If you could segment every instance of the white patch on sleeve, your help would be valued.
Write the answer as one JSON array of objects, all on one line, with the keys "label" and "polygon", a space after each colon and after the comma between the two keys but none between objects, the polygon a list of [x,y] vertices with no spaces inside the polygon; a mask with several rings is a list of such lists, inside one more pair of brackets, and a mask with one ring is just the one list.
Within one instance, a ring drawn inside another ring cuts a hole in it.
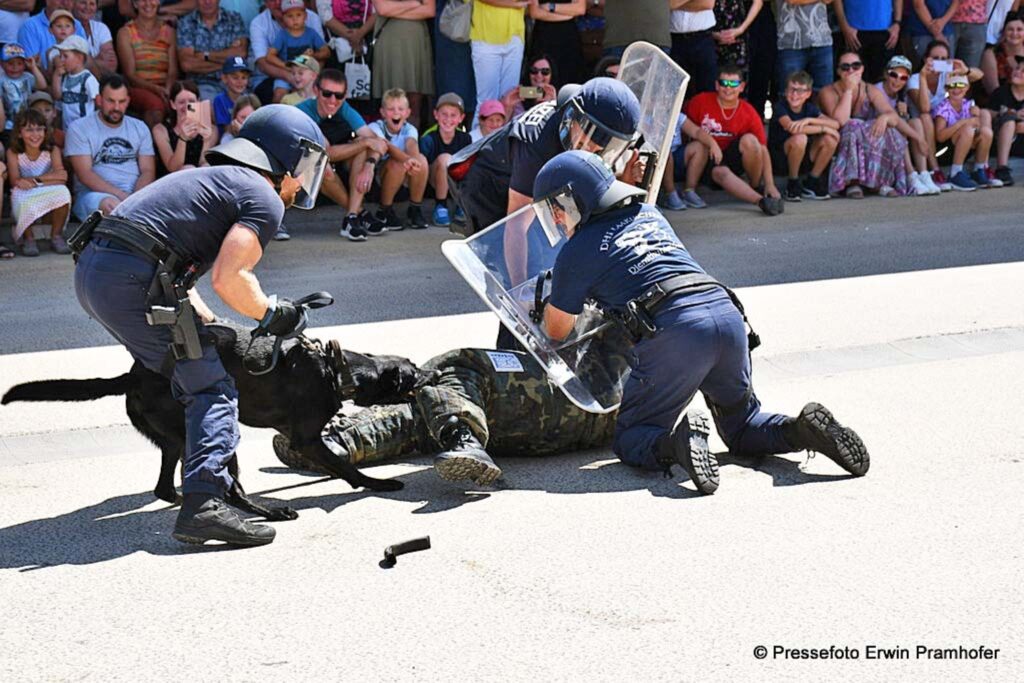
[{"label": "white patch on sleeve", "polygon": [[516,354],[503,352],[487,351],[487,354],[496,372],[524,372],[523,364]]}]

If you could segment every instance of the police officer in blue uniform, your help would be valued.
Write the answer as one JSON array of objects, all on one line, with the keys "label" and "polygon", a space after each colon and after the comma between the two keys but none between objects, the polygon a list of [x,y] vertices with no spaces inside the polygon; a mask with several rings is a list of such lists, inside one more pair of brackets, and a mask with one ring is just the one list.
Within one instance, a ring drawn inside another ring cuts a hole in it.
[{"label": "police officer in blue uniform", "polygon": [[198,278],[211,271],[213,288],[225,303],[239,313],[260,322],[257,331],[273,335],[289,335],[304,317],[291,301],[265,296],[253,272],[289,205],[312,208],[327,160],[321,133],[311,119],[293,107],[274,105],[261,108],[248,119],[235,139],[210,150],[206,157],[212,166],[170,174],[126,199],[106,218],[96,213],[69,237],[78,253],[75,275],[76,294],[84,310],[107,329],[142,365],[169,376],[175,398],[184,406],[187,437],[183,487],[184,499],[172,536],[186,544],[217,540],[239,546],[264,545],[274,540],[274,528],[244,521],[222,501],[233,480],[226,469],[239,441],[237,390],[193,310],[209,312],[193,287]]},{"label": "police officer in blue uniform", "polygon": [[709,276],[691,256],[658,209],[640,200],[641,190],[617,181],[598,156],[577,151],[562,153],[543,167],[533,187],[537,216],[548,230],[561,230],[568,238],[553,266],[550,300],[544,310],[544,329],[553,339],[562,340],[572,331],[576,316],[589,298],[622,321],[634,336],[630,375],[625,385],[612,448],[625,463],[645,469],[669,469],[674,462],[683,466],[700,492],[712,494],[719,486],[718,462],[707,446],[708,422],[694,415],[678,419],[699,390],[705,395],[720,436],[734,455],[762,455],[807,450],[820,451],[853,475],[865,475],[870,464],[867,449],[854,431],[841,425],[821,404],[808,403],[796,418],[764,412],[752,388],[747,325],[738,301],[729,290]]}]

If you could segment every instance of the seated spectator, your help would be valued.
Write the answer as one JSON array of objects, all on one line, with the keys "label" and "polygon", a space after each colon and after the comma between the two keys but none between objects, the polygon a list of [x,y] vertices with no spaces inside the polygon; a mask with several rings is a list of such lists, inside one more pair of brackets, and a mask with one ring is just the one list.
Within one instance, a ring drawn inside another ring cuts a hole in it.
[{"label": "seated spectator", "polygon": [[233,57],[245,58],[248,53],[248,34],[238,13],[220,9],[218,0],[197,0],[197,10],[184,16],[177,23],[177,54],[181,73],[187,79],[194,80],[199,88],[202,100],[211,100],[222,91],[220,76],[223,65]]},{"label": "seated spectator", "polygon": [[53,44],[39,55],[40,65],[48,80],[51,80],[59,58],[59,51],[58,46],[69,37],[76,34],[76,21],[70,11],[59,9],[50,14],[50,32],[54,40]]},{"label": "seated spectator", "polygon": [[23,255],[36,256],[40,254],[30,226],[47,218],[51,226],[51,249],[58,254],[69,254],[70,250],[63,237],[63,231],[70,213],[71,197],[67,187],[68,175],[64,167],[60,148],[54,144],[52,133],[42,113],[30,108],[18,113],[12,135],[11,148],[6,152],[14,223],[12,230],[15,243],[21,243]]},{"label": "seated spectator", "polygon": [[117,56],[115,52],[111,31],[103,22],[95,19],[97,12],[97,0],[75,0],[71,10],[75,19],[79,21],[83,29],[84,36],[90,48],[86,67],[98,78],[108,73],[115,73],[118,69]]},{"label": "seated spectator", "polygon": [[529,54],[546,55],[556,77],[551,84],[557,89],[567,83],[579,83],[583,78],[584,68],[581,39],[575,19],[586,14],[586,0],[569,0],[565,2],[540,2],[529,5],[528,12],[534,23],[530,36],[530,45]]},{"label": "seated spectator", "polygon": [[[378,19],[375,28],[375,40],[373,54],[373,76],[371,86],[373,98],[381,98],[386,89],[403,89],[409,102],[412,120],[418,123],[425,112],[423,105],[425,98],[435,93],[432,50],[428,22],[435,16],[436,8],[435,0],[373,0]],[[522,41],[519,45],[519,59],[516,63],[513,78],[517,76],[522,56]],[[473,27],[477,26],[476,12],[482,12],[480,3],[474,0],[474,16]],[[509,11],[502,8],[487,6],[487,10]],[[521,25],[523,9],[515,9],[519,14]],[[499,90],[493,97],[498,97],[503,90]]]},{"label": "seated spectator", "polygon": [[1010,80],[994,92],[989,101],[988,107],[993,113],[994,122],[993,126],[996,138],[997,164],[994,176],[1006,186],[1011,186],[1014,182],[1008,164],[1011,153],[1020,156],[1024,155],[1024,121],[1024,62],[1018,62],[1011,73]]},{"label": "seated spectator", "polygon": [[235,102],[240,97],[248,93],[250,70],[245,60],[240,57],[233,57],[226,60],[221,72],[221,78],[225,89],[213,99],[213,110],[214,124],[217,128],[218,132],[222,132],[224,128],[231,120],[231,112]]},{"label": "seated spectator", "polygon": [[1007,82],[1016,63],[1024,60],[1024,15],[1008,14],[998,44],[985,49],[982,58],[981,67],[983,74],[983,79],[982,83],[986,93],[992,93],[1000,86]]},{"label": "seated spectator", "polygon": [[[27,19],[18,30],[17,43],[22,46],[27,57],[35,57],[41,68],[46,69],[46,52],[58,42],[51,31],[51,17],[54,12],[59,11],[70,12],[74,0],[46,0],[43,11]],[[78,22],[72,18],[75,33],[84,37],[84,30]]]},{"label": "seated spectator", "polygon": [[916,55],[923,60],[929,44],[934,40],[943,41],[948,45],[953,41],[954,34],[951,20],[957,9],[958,0],[912,0],[905,14],[905,21],[903,29],[905,35],[910,37]]},{"label": "seated spectator", "polygon": [[928,157],[930,152],[921,117],[912,115],[909,101],[907,84],[912,70],[911,60],[897,54],[888,62],[886,77],[875,85],[885,96],[890,105],[899,117],[896,128],[908,141],[909,147],[905,161],[905,166],[908,171],[912,193],[917,196],[936,195],[942,191],[932,178],[928,165]]},{"label": "seated spectator", "polygon": [[65,132],[63,129],[60,115],[55,106],[52,96],[48,93],[40,91],[36,91],[29,96],[28,103],[28,107],[40,112],[45,119],[48,130],[52,134],[55,145],[63,150],[65,141]]},{"label": "seated spectator", "polygon": [[206,152],[218,143],[217,127],[209,121],[203,121],[194,113],[190,114],[190,104],[193,110],[199,101],[199,92],[196,84],[190,81],[180,81],[172,85],[171,98],[172,109],[165,122],[159,124],[152,129],[152,136],[157,158],[157,174],[161,176],[181,170],[208,165],[205,159]]},{"label": "seated spectator", "polygon": [[232,118],[221,138],[220,143],[225,143],[237,136],[239,131],[247,118],[257,109],[261,106],[260,100],[254,95],[242,95],[234,104],[232,111]]},{"label": "seated spectator", "polygon": [[[679,112],[671,146],[671,156],[664,170],[657,204],[664,209],[681,211],[690,208],[706,208],[706,204],[695,191],[703,169],[695,169],[695,175],[691,178],[687,168],[687,157],[683,143],[684,138],[703,144],[714,163],[721,162],[721,151],[708,132],[694,124],[684,113]],[[679,175],[687,179],[682,183],[683,192],[677,190],[676,179]]]},{"label": "seated spectator", "polygon": [[832,5],[846,48],[859,52],[865,64],[864,77],[870,82],[876,82],[882,77],[885,65],[893,55],[893,51],[899,41],[904,7],[908,6],[901,0],[833,0]]},{"label": "seated spectator", "polygon": [[998,43],[1002,34],[1003,29],[1009,15],[1017,13],[1022,5],[1022,0],[992,0],[986,3],[987,12],[986,41],[986,45],[994,45]]},{"label": "seated spectator", "polygon": [[289,105],[296,105],[300,102],[315,96],[314,85],[321,69],[320,64],[316,59],[308,55],[301,55],[286,63],[291,73],[290,82],[292,91],[281,99],[281,103]]},{"label": "seated spectator", "polygon": [[716,0],[714,8],[716,25],[712,35],[717,45],[717,56],[719,64],[730,63],[745,69],[749,68],[748,41],[747,31],[763,8],[763,0]]},{"label": "seated spectator", "polygon": [[[970,81],[964,76],[959,75],[950,77],[946,84],[947,98],[933,111],[937,143],[953,142],[954,146],[953,159],[950,171],[950,181],[957,191],[972,191],[979,188],[998,187],[1003,186],[987,163],[993,138],[991,112],[978,107],[967,96]],[[967,157],[973,150],[975,157],[974,171],[969,175],[964,168]]]},{"label": "seated spectator", "polygon": [[[709,172],[705,175],[709,160],[717,156],[702,142],[692,141],[686,148],[688,178],[705,176],[706,182],[714,182],[735,198],[758,206],[766,215],[773,216],[784,212],[784,207],[774,181],[765,131],[760,117],[751,105],[740,98],[745,85],[742,69],[735,64],[724,63],[719,65],[715,93],[701,93],[690,99],[685,108],[686,117],[708,132],[721,152],[721,161],[711,164]],[[745,173],[749,183],[740,178]],[[763,193],[757,189],[763,184]]]},{"label": "seated spectator", "polygon": [[784,84],[789,75],[799,71],[809,72],[815,91],[831,81],[833,70],[832,32],[829,25],[827,4],[825,0],[813,0],[804,3],[778,2],[776,15],[777,29],[777,84]]},{"label": "seated spectator", "polygon": [[123,199],[155,180],[155,162],[151,133],[140,120],[125,116],[129,100],[127,83],[118,75],[110,75],[101,82],[98,111],[94,114],[78,120],[68,128],[65,154],[71,161],[75,183],[72,212],[82,222],[97,209],[108,215]]},{"label": "seated spectator", "polygon": [[[601,58],[595,66],[593,77],[602,77],[617,78],[620,66],[621,58],[616,56],[607,56]],[[714,90],[714,73],[713,71],[710,79],[711,83],[710,90],[702,90],[698,89],[693,93],[689,93],[689,86],[688,89],[688,94],[696,94],[696,92],[708,92]],[[717,69],[717,57],[715,63],[715,69]]]},{"label": "seated spectator", "polygon": [[503,104],[498,100],[487,100],[482,103],[479,108],[478,125],[471,133],[471,137],[473,141],[479,140],[504,126],[508,119]]},{"label": "seated spectator", "polygon": [[[447,206],[449,188],[448,183],[447,166],[453,154],[472,143],[470,135],[461,128],[465,115],[465,106],[461,97],[455,93],[446,93],[440,97],[434,110],[434,117],[437,124],[420,138],[419,149],[429,165],[428,181],[435,191],[435,207],[432,214],[432,224],[439,227],[449,227],[452,219]],[[456,220],[460,219],[461,208],[456,207]]]},{"label": "seated spectator", "polygon": [[[322,63],[330,56],[330,49],[321,35],[306,25],[306,9],[302,0],[282,0],[281,4],[283,31],[280,31],[268,50],[266,58],[267,62],[274,67],[288,69],[286,62],[303,55],[311,57]],[[279,102],[291,89],[291,82],[287,80],[275,81],[273,95],[274,102]]]},{"label": "seated spectator", "polygon": [[0,50],[3,72],[0,76],[0,95],[6,119],[4,126],[5,133],[0,140],[5,147],[8,143],[8,135],[13,126],[16,115],[25,107],[33,90],[46,90],[47,80],[38,67],[34,58],[27,58],[22,47],[15,43],[9,43]]},{"label": "seated spectator", "polygon": [[[339,235],[353,241],[365,241],[368,235],[380,235],[384,230],[384,225],[363,208],[363,201],[374,180],[374,170],[387,150],[387,142],[377,137],[358,113],[346,102],[347,82],[343,73],[334,69],[323,69],[314,87],[317,97],[298,103],[297,107],[312,118],[324,135],[328,144],[327,153],[330,161],[321,186],[321,193],[341,206],[347,207],[347,214]],[[349,186],[347,191],[339,176],[340,172],[348,175]]]},{"label": "seated spectator", "polygon": [[845,194],[848,198],[859,199],[864,198],[864,187],[887,197],[906,195],[910,191],[904,162],[907,149],[907,140],[894,128],[900,120],[882,92],[862,81],[863,63],[858,53],[847,50],[840,53],[837,71],[840,79],[820,91],[821,110],[840,124],[840,144],[831,170],[829,188],[832,195]]},{"label": "seated spectator", "polygon": [[71,35],[59,44],[60,57],[55,66],[51,88],[52,97],[61,102],[63,125],[65,132],[74,121],[94,113],[96,97],[99,93],[99,83],[94,75],[86,68],[89,46],[85,39],[76,35]]},{"label": "seated spectator", "polygon": [[[784,98],[774,104],[770,132],[770,142],[776,158],[784,158],[788,174],[787,184],[784,196],[787,201],[800,202],[804,197],[814,200],[829,200],[827,170],[840,141],[839,124],[833,119],[823,115],[818,107],[810,101],[813,91],[813,78],[805,71],[797,71],[788,75],[784,82]],[[800,176],[806,158],[810,165],[806,186]]]},{"label": "seated spectator", "polygon": [[117,50],[121,71],[131,87],[130,91],[132,111],[143,119],[149,127],[157,125],[169,111],[169,89],[178,78],[177,40],[175,29],[161,19],[158,15],[160,0],[133,0],[138,15],[117,32]]},{"label": "seated spectator", "polygon": [[[555,77],[553,63],[546,55],[540,55],[526,62],[521,79],[521,85],[517,85],[504,94],[501,101],[505,109],[506,119],[512,119],[539,103],[555,100],[557,96],[557,91],[553,83]],[[536,97],[523,97],[527,90],[535,90]]]},{"label": "seated spectator", "polygon": [[410,199],[406,217],[411,229],[425,229],[427,224],[422,212],[422,203],[428,178],[429,162],[420,152],[418,144],[418,131],[408,120],[411,112],[406,93],[399,88],[384,92],[380,109],[381,119],[371,123],[370,128],[376,135],[387,142],[387,150],[382,159],[383,166],[380,171],[381,199],[376,218],[384,224],[385,229],[395,231],[404,229],[403,223],[394,210],[393,201],[399,189],[405,184],[409,189]]},{"label": "seated spectator", "polygon": [[[286,82],[290,79],[290,69],[273,67],[266,59],[270,46],[284,30],[281,9],[281,0],[264,0],[265,9],[249,25],[249,34],[251,41],[251,61],[256,68],[250,81],[254,92],[264,104],[272,103],[274,83],[277,79]],[[318,13],[307,10],[306,25],[320,35],[324,32]]]},{"label": "seated spectator", "polygon": [[[174,27],[181,17],[192,12],[196,9],[196,0],[160,0],[159,17],[160,21]],[[117,0],[117,9],[119,14],[126,18],[133,18],[137,16],[138,7],[137,0]]]}]

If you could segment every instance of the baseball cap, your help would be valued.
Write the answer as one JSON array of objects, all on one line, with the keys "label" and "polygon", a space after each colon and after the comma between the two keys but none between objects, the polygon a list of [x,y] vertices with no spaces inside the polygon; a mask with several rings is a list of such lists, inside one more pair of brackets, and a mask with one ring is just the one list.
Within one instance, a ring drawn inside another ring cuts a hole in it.
[{"label": "baseball cap", "polygon": [[321,68],[319,62],[313,57],[304,54],[296,57],[286,62],[286,66],[299,66],[310,70],[319,76]]},{"label": "baseball cap", "polygon": [[83,37],[76,35],[71,35],[63,41],[56,48],[61,51],[76,51],[84,54],[88,56],[90,53],[89,45]]},{"label": "baseball cap", "polygon": [[58,9],[51,13],[48,20],[49,24],[47,25],[52,25],[56,20],[61,17],[65,17],[73,23],[76,22],[72,13],[66,10],[62,9]]},{"label": "baseball cap", "polygon": [[492,99],[484,101],[480,106],[479,111],[479,118],[486,118],[492,115],[497,114],[506,115],[504,107],[500,101]]},{"label": "baseball cap", "polygon": [[28,106],[30,107],[41,100],[53,105],[54,101],[50,94],[42,91],[35,91],[28,97]]},{"label": "baseball cap", "polygon": [[453,92],[449,92],[440,96],[436,104],[435,109],[439,108],[444,105],[449,105],[456,106],[460,111],[465,112],[465,107],[463,99],[457,94]]},{"label": "baseball cap", "polygon": [[281,5],[281,12],[283,13],[293,9],[301,9],[305,10],[305,5],[303,0],[282,0]]},{"label": "baseball cap", "polygon": [[7,43],[0,53],[0,60],[5,62],[17,58],[26,59],[26,54],[24,48],[20,45],[16,43]]},{"label": "baseball cap", "polygon": [[913,72],[912,64],[909,59],[901,55],[896,55],[890,59],[887,65],[887,69],[902,68],[911,73]]},{"label": "baseball cap", "polygon": [[251,71],[244,58],[237,56],[233,56],[227,60],[222,68],[222,73],[227,74],[242,71],[251,72]]}]

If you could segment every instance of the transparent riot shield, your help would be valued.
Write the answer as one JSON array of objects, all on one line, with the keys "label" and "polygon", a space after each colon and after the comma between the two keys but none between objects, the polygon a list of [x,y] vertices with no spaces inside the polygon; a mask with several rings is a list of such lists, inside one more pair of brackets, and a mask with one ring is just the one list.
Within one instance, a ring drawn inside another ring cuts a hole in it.
[{"label": "transparent riot shield", "polygon": [[464,240],[451,240],[442,244],[442,251],[453,266],[502,322],[547,371],[549,377],[575,405],[590,412],[606,413],[616,409],[621,399],[622,387],[628,372],[626,357],[630,345],[616,325],[606,320],[599,309],[588,305],[578,317],[573,331],[565,341],[552,341],[531,316],[539,298],[546,297],[551,285],[546,276],[565,240],[559,231],[547,232],[537,218],[533,205],[527,205],[502,221]]},{"label": "transparent riot shield", "polygon": [[652,204],[656,202],[666,164],[670,162],[671,145],[685,93],[690,77],[661,48],[645,42],[634,42],[627,47],[621,60],[618,78],[630,87],[641,103],[641,116],[639,129],[643,137],[643,144],[640,150],[641,157],[645,162],[645,172],[642,186],[648,191],[647,202]]}]

